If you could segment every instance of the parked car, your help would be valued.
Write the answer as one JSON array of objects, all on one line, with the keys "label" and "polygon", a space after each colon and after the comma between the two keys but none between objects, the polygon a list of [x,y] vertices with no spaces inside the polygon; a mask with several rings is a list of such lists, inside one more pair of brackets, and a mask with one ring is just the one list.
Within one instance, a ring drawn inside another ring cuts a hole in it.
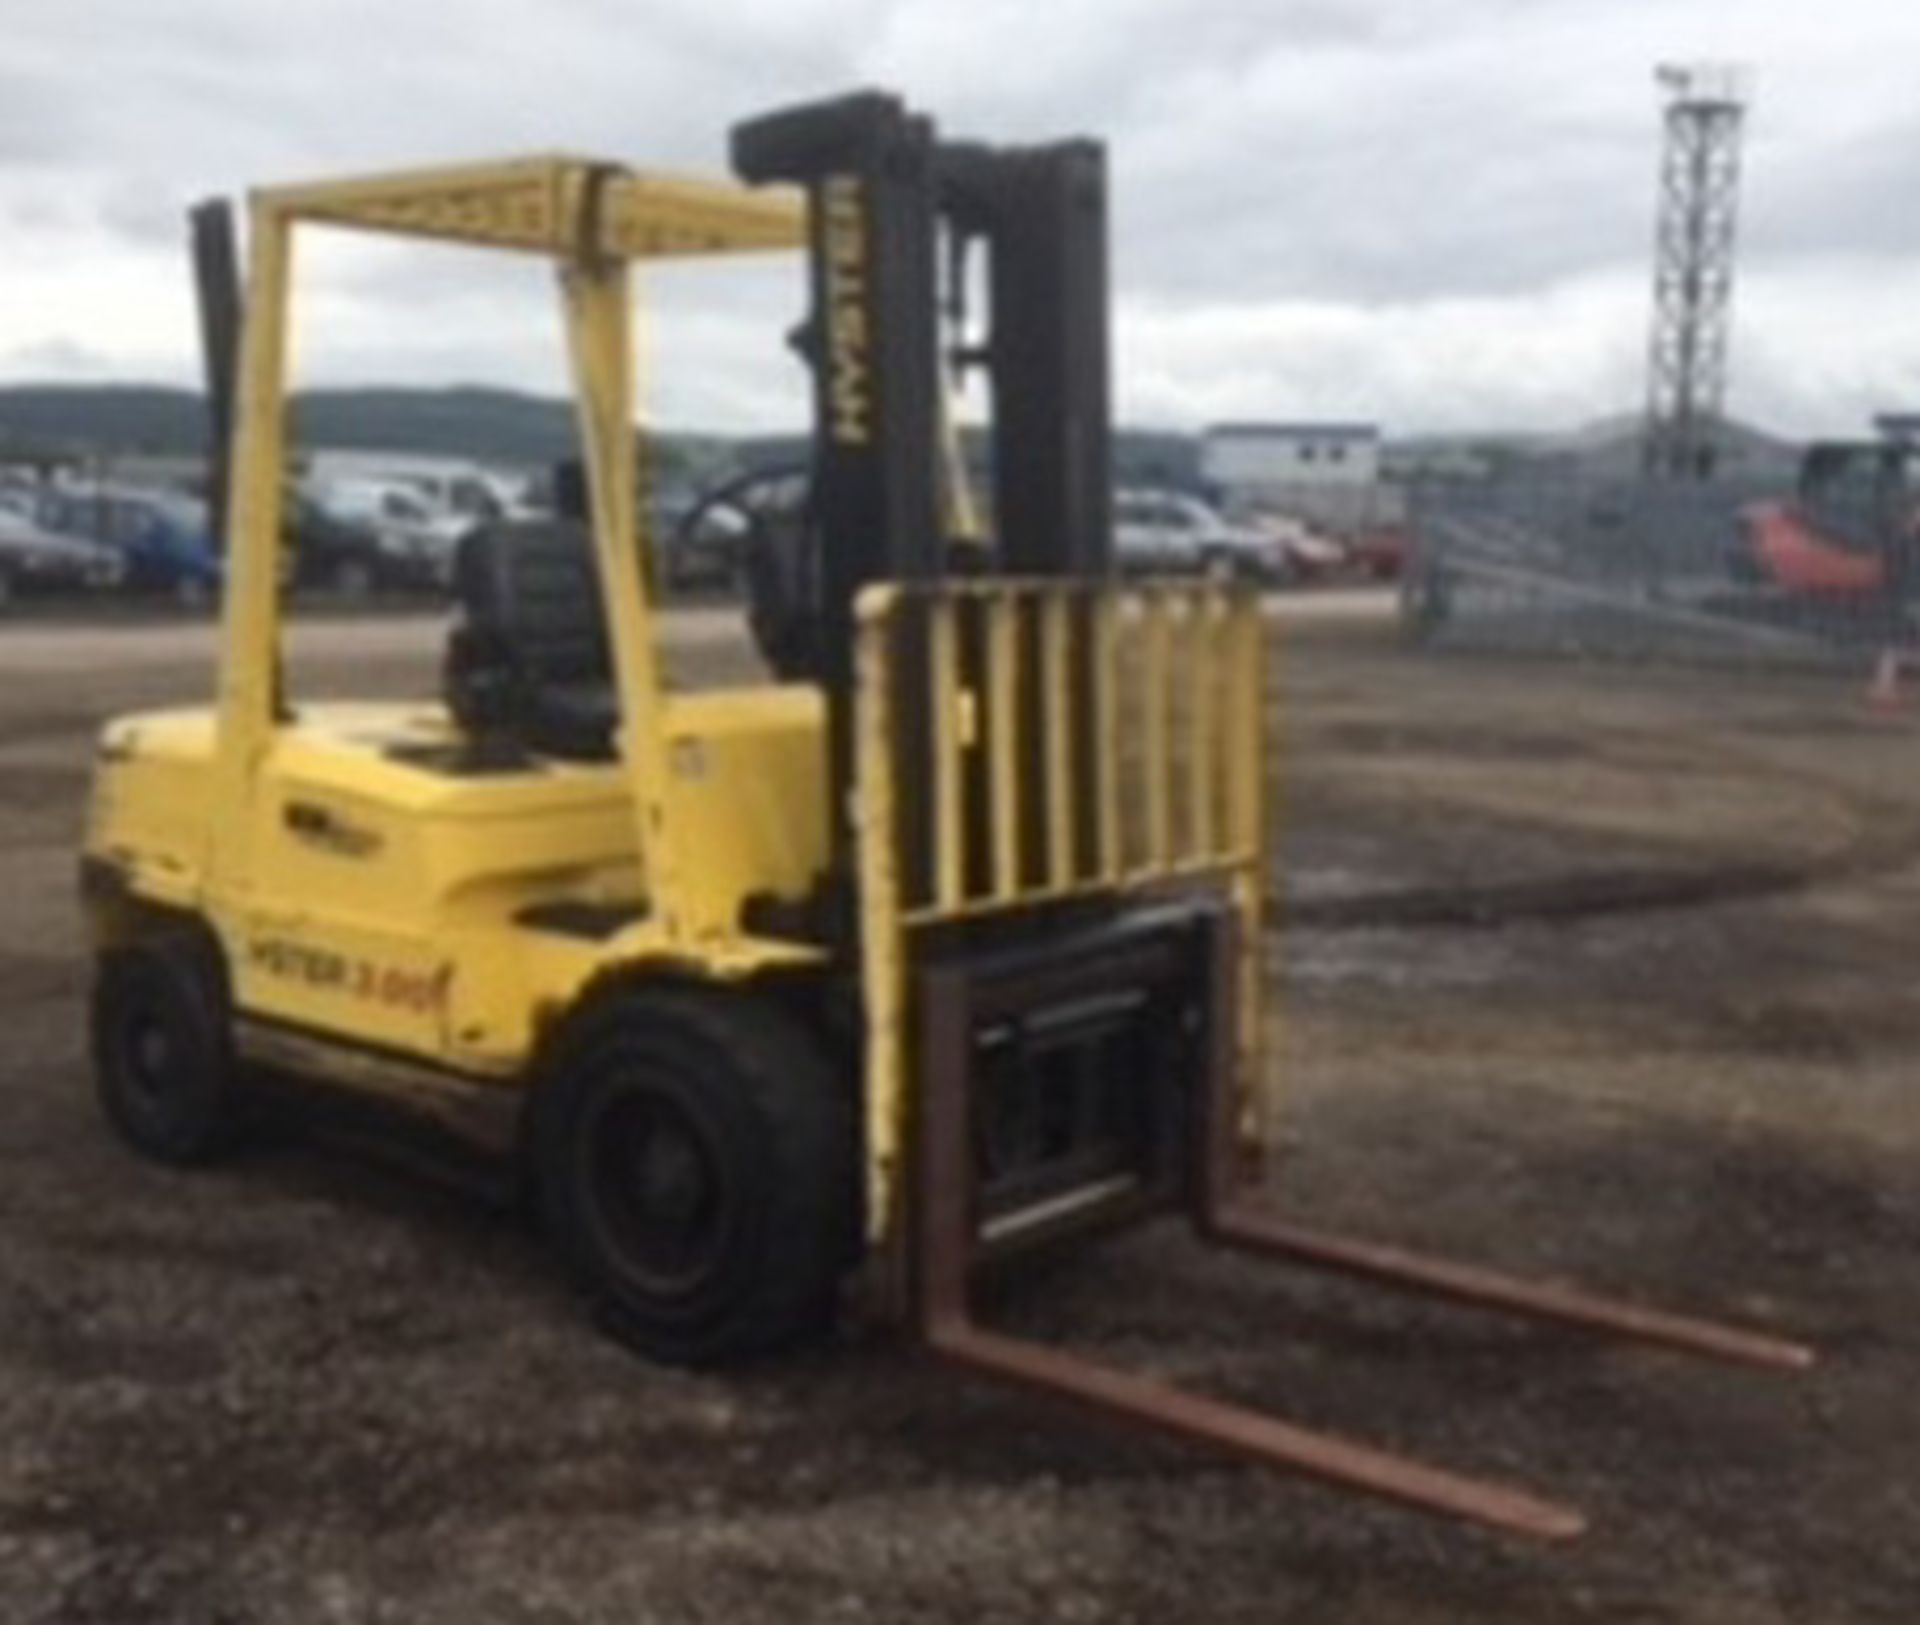
[{"label": "parked car", "polygon": [[328,520],[372,533],[379,551],[384,581],[398,585],[445,587],[451,580],[453,563],[460,541],[480,522],[475,516],[437,506],[417,485],[405,480],[344,477],[310,481],[301,494]]},{"label": "parked car", "polygon": [[1744,585],[1771,587],[1793,597],[1817,600],[1871,599],[1884,593],[1887,577],[1885,548],[1865,545],[1832,526],[1826,526],[1794,500],[1749,503],[1737,514],[1737,542],[1729,561],[1729,572]]},{"label": "parked car", "polygon": [[1884,442],[1819,441],[1804,451],[1793,495],[1750,503],[1738,513],[1729,573],[1745,585],[1767,587],[1798,599],[1833,602],[1885,600],[1891,607],[1912,597],[1920,546],[1920,475],[1915,452]]},{"label": "parked car", "polygon": [[283,554],[286,585],[304,588],[317,588],[359,598],[379,591],[425,584],[425,577],[409,556],[398,556],[384,544],[379,530],[373,524],[333,514],[307,494],[294,490],[286,497],[284,522],[287,547]]},{"label": "parked car", "polygon": [[352,483],[402,488],[413,492],[432,512],[457,516],[469,527],[482,523],[536,517],[525,483],[478,463],[395,454],[390,458],[363,452],[340,452],[321,449],[309,453],[305,458],[306,482],[310,488]]},{"label": "parked car", "polygon": [[112,588],[118,586],[125,577],[125,560],[117,549],[84,538],[61,535],[43,528],[31,514],[31,500],[0,497],[0,605],[12,601],[16,594]]},{"label": "parked car", "polygon": [[533,517],[531,509],[524,497],[498,476],[485,472],[401,470],[388,477],[417,491],[433,509],[463,518],[470,527],[480,523]]},{"label": "parked car", "polygon": [[1283,579],[1296,583],[1324,581],[1345,571],[1353,561],[1349,548],[1336,538],[1316,529],[1293,515],[1263,514],[1248,522],[1261,530],[1285,560]]},{"label": "parked car", "polygon": [[1348,561],[1371,579],[1384,582],[1400,580],[1406,568],[1410,547],[1407,530],[1403,526],[1385,525],[1362,530],[1351,538],[1346,549]]},{"label": "parked car", "polygon": [[1278,583],[1290,578],[1286,550],[1264,528],[1229,521],[1207,503],[1187,493],[1124,489],[1116,494],[1114,505],[1114,539],[1116,560],[1123,572],[1188,573],[1207,571],[1265,583]]},{"label": "parked car", "polygon": [[132,590],[171,593],[185,601],[200,602],[217,593],[222,574],[221,562],[210,538],[207,508],[197,499],[176,493],[137,487],[101,484],[90,486],[57,486],[42,490],[36,497],[33,519],[42,528],[57,535],[108,546],[117,551],[123,563],[122,583]]}]

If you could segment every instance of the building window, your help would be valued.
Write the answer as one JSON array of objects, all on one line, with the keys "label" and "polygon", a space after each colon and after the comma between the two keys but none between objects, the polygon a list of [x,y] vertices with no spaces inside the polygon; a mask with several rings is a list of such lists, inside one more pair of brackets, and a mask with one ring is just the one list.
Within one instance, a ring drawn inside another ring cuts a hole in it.
[{"label": "building window", "polygon": [[1347,447],[1341,443],[1334,443],[1328,447],[1328,461],[1339,463],[1345,460],[1347,453]]},{"label": "building window", "polygon": [[1299,459],[1303,462],[1311,462],[1316,460],[1319,448],[1314,442],[1303,442],[1299,448]]}]

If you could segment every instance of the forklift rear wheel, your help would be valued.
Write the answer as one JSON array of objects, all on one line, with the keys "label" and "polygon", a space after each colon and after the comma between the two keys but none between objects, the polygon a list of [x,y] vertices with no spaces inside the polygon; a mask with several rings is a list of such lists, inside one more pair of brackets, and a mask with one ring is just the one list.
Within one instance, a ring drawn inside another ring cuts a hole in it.
[{"label": "forklift rear wheel", "polygon": [[558,1046],[535,1116],[535,1167],[546,1224],[561,1255],[612,1331],[647,1356],[675,1364],[710,1365],[801,1344],[830,1327],[840,1274],[850,1262],[857,1187],[851,1102],[804,1027],[752,994],[662,991],[613,995],[590,1007]]},{"label": "forklift rear wheel", "polygon": [[234,1118],[233,1067],[227,1035],[224,982],[215,948],[187,932],[156,941],[109,950],[97,962],[92,1001],[91,1032],[96,1088],[103,1112],[123,1139],[143,1155],[169,1164],[189,1164],[209,1160],[230,1142]]}]

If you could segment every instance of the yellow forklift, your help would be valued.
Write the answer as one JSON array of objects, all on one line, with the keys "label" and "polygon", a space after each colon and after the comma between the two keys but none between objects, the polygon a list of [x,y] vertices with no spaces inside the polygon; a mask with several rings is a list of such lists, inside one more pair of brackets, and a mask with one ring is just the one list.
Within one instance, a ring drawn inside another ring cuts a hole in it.
[{"label": "yellow forklift", "polygon": [[[188,1164],[228,1145],[255,1090],[294,1078],[336,1100],[364,1099],[475,1150],[526,1184],[558,1254],[609,1325],[649,1357],[703,1365],[786,1348],[823,1331],[855,1293],[953,1365],[1252,1460],[1539,1538],[1577,1533],[1578,1512],[1022,1341],[976,1322],[969,1289],[1000,1260],[1179,1210],[1211,1241],[1472,1302],[1762,1365],[1804,1366],[1800,1346],[1298,1228],[1253,1209],[1243,1182],[1260,1140],[1264,623],[1255,598],[1213,582],[1118,583],[1111,567],[1104,154],[1085,140],[1010,149],[949,141],[890,95],[864,93],[757,117],[732,132],[736,185],[669,178],[553,157],[260,191],[250,198],[247,284],[236,352],[222,655],[214,707],[121,717],[101,737],[82,881],[97,959],[91,1043],[104,1113],[139,1152]],[[463,545],[440,702],[308,703],[282,683],[280,577],[293,247],[311,225],[544,257],[556,266],[585,470],[561,518],[487,526]],[[664,258],[797,252],[808,299],[793,345],[811,377],[815,435],[804,511],[778,534],[756,535],[754,623],[776,679],[754,687],[678,693],[665,681],[640,525],[631,308],[636,268]],[[947,402],[971,372],[991,413],[988,511],[969,515]]]}]

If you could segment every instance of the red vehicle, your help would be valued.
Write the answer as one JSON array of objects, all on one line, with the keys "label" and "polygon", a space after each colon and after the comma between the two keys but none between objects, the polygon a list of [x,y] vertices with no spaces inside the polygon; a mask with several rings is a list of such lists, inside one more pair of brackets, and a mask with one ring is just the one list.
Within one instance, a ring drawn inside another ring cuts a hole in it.
[{"label": "red vehicle", "polygon": [[1758,579],[1800,595],[1820,597],[1865,597],[1879,594],[1885,579],[1885,559],[1877,552],[1858,551],[1822,530],[1803,507],[1794,501],[1756,503],[1743,511],[1742,522],[1748,572]]},{"label": "red vehicle", "polygon": [[1367,577],[1379,581],[1397,581],[1405,571],[1411,542],[1406,529],[1400,526],[1380,526],[1359,531],[1352,537],[1347,550],[1350,563]]},{"label": "red vehicle", "polygon": [[1920,541],[1920,520],[1908,471],[1909,451],[1888,443],[1820,442],[1809,447],[1803,459],[1795,498],[1754,503],[1741,511],[1740,551],[1734,562],[1736,574],[1754,583],[1774,586],[1792,595],[1831,601],[1878,598],[1889,592],[1890,570],[1904,578],[1906,556]]}]

